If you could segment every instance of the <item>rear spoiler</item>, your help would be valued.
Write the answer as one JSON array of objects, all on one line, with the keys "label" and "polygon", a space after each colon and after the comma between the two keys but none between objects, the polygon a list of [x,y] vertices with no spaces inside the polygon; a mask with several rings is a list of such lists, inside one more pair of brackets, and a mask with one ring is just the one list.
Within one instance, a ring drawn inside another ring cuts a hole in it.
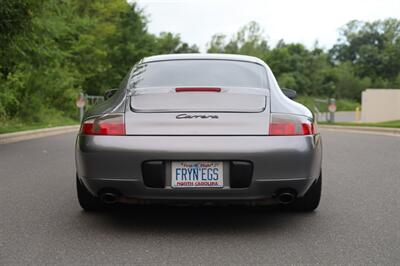
[{"label": "rear spoiler", "polygon": [[205,92],[216,92],[234,94],[260,95],[269,96],[269,90],[266,88],[239,87],[227,87],[205,86],[195,86],[173,87],[167,86],[169,87],[151,87],[137,88],[129,89],[128,96],[134,96],[148,94],[176,93],[182,92],[183,89],[187,91],[191,90],[195,91],[200,89]]}]

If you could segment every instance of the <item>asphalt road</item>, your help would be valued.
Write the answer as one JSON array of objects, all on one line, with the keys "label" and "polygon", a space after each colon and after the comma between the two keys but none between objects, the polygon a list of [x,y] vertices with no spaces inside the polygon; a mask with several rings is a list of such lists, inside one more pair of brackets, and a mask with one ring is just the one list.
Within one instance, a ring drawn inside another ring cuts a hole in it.
[{"label": "asphalt road", "polygon": [[105,264],[176,265],[211,264],[215,265],[232,264],[374,264],[399,265],[400,258],[400,138],[396,137],[349,133],[323,132],[324,144],[324,177],[322,201],[318,210],[312,214],[292,213],[270,208],[153,207],[132,207],[104,213],[85,213],[79,208],[75,195],[73,146],[74,134],[67,134],[10,144],[0,145],[0,265],[64,265]]}]

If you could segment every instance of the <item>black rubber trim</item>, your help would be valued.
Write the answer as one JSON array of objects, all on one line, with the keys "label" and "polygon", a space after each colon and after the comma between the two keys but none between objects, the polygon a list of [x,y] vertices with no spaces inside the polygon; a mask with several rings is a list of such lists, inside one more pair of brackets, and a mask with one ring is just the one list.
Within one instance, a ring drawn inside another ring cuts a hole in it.
[{"label": "black rubber trim", "polygon": [[251,162],[247,161],[230,161],[230,187],[233,188],[246,188],[250,186],[253,174],[253,165]]},{"label": "black rubber trim", "polygon": [[144,184],[148,187],[157,188],[164,188],[165,186],[165,181],[166,177],[165,172],[165,165],[164,161],[147,161],[142,163],[142,172]]}]

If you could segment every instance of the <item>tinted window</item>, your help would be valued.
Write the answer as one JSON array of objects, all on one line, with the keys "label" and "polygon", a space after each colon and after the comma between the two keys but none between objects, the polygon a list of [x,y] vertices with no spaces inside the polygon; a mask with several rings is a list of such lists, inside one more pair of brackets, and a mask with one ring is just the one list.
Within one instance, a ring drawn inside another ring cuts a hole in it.
[{"label": "tinted window", "polygon": [[131,88],[136,87],[157,87],[170,86],[174,87],[189,86],[214,86],[227,87],[231,86],[238,87],[252,87],[261,88],[266,87],[266,72],[263,66],[254,63],[238,61],[220,60],[174,60],[172,61],[164,61],[141,64],[136,68],[130,81]]}]

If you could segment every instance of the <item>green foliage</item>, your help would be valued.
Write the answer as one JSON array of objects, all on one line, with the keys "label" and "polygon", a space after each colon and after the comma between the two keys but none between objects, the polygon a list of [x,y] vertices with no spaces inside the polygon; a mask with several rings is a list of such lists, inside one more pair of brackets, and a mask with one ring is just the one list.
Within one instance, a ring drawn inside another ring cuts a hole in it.
[{"label": "green foliage", "polygon": [[254,55],[262,59],[270,66],[278,80],[280,86],[296,90],[301,95],[307,95],[342,98],[360,101],[361,91],[370,87],[385,88],[392,87],[400,87],[400,60],[396,60],[400,57],[400,21],[395,19],[387,19],[383,21],[368,22],[352,21],[342,28],[339,41],[331,50],[325,51],[319,48],[317,42],[312,49],[307,49],[304,45],[297,43],[286,44],[282,39],[275,47],[270,48],[260,26],[253,22],[242,28],[229,41],[225,35],[218,34],[213,36],[209,45],[208,52],[228,53]]},{"label": "green foliage", "polygon": [[[345,99],[337,99],[336,102],[337,107],[337,111],[355,111],[356,107],[360,107],[360,105],[357,101],[353,100]],[[315,98],[325,99],[321,97],[309,96],[299,96],[297,97],[296,97],[295,101],[300,103],[304,105],[310,109],[312,111],[314,111],[314,102]],[[327,105],[320,105],[320,109],[319,111],[323,112],[327,112],[328,110]]]},{"label": "green foliage", "polygon": [[330,53],[334,62],[350,62],[354,67],[356,74],[360,77],[368,77],[380,83],[386,80],[390,83],[398,76],[400,69],[400,61],[395,59],[400,57],[400,20],[390,18],[385,20],[380,20],[372,22],[352,21],[345,25],[341,30],[341,36],[338,43],[331,49]]},{"label": "green foliage", "polygon": [[[0,121],[4,126],[7,121],[23,122],[32,125],[76,119],[77,111],[74,102],[80,90],[92,95],[102,95],[104,91],[116,87],[132,65],[145,56],[170,53],[191,53],[198,52],[198,47],[181,41],[179,34],[164,32],[157,36],[148,32],[146,18],[134,2],[130,3],[124,0],[94,0],[90,1],[72,0],[0,0]],[[228,53],[252,55],[263,59],[272,69],[282,87],[294,89],[301,95],[308,96],[299,99],[309,105],[312,97],[338,97],[338,110],[353,110],[360,99],[361,91],[369,87],[391,88],[400,87],[400,23],[396,18],[371,22],[351,21],[341,29],[339,41],[328,51],[319,48],[317,42],[311,50],[298,43],[285,43],[282,39],[274,48],[270,46],[262,28],[255,22],[250,22],[229,38],[222,34],[213,35],[209,44],[208,53]],[[339,99],[350,99],[343,102]]]},{"label": "green foliage", "polygon": [[219,53],[242,54],[255,56],[261,58],[269,49],[267,42],[263,36],[263,31],[257,23],[253,21],[243,27],[233,36],[229,42],[226,42],[226,36],[221,34],[217,34],[213,36],[209,45],[208,53]]},{"label": "green foliage", "polygon": [[35,6],[33,0],[0,0],[0,43],[1,47],[6,47],[12,41],[13,37],[17,35],[27,31],[30,27],[32,17],[35,7],[42,1],[37,1]]},{"label": "green foliage", "polygon": [[339,99],[336,101],[337,107],[337,111],[355,111],[357,107],[358,108],[361,108],[361,106],[359,102],[353,100],[345,99],[341,98],[343,99]]},{"label": "green foliage", "polygon": [[3,121],[2,125],[0,128],[0,134],[26,130],[31,130],[43,128],[54,127],[59,126],[74,125],[78,125],[79,122],[75,119],[67,118],[61,115],[48,115],[39,122],[30,122],[23,119],[14,119]]},{"label": "green foliage", "polygon": [[38,1],[32,0],[0,0],[0,42],[1,46],[0,57],[0,122],[11,121],[24,121],[28,124],[49,123],[54,119],[58,121],[77,117],[77,111],[74,102],[80,90],[93,95],[102,95],[105,90],[117,87],[131,66],[143,57],[155,54],[193,52],[198,52],[198,48],[181,41],[179,36],[168,32],[156,36],[147,32],[146,19],[134,3],[130,4],[123,0],[100,0],[92,1],[70,0],[61,1],[57,0]]}]

